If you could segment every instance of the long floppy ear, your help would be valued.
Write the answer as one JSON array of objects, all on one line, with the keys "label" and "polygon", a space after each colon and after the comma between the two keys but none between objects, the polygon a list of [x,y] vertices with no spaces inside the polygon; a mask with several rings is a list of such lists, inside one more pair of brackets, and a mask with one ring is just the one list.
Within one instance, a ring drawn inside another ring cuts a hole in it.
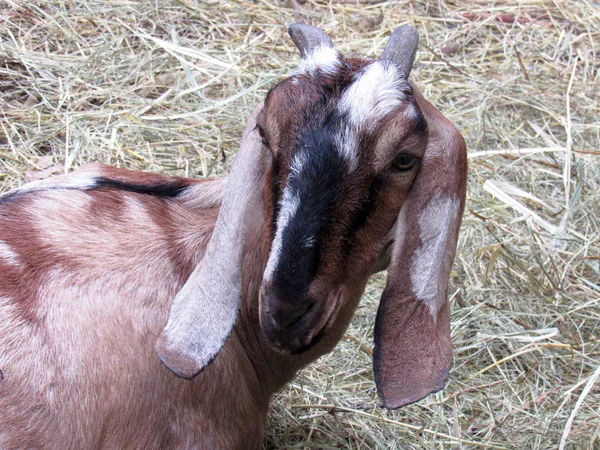
[{"label": "long floppy ear", "polygon": [[265,162],[264,150],[256,129],[256,118],[263,105],[259,105],[253,112],[247,123],[241,145],[228,178],[224,196],[214,230],[203,258],[173,301],[167,324],[155,344],[155,351],[166,366],[181,377],[191,378],[212,362],[224,344],[232,329],[236,320],[241,300],[242,280],[241,268],[242,252],[247,232],[248,224],[263,217],[263,203],[262,192]]},{"label": "long floppy ear", "polygon": [[419,172],[399,214],[386,287],[383,293],[377,315],[375,329],[374,370],[378,393],[383,406],[392,409],[415,402],[444,387],[452,362],[452,346],[450,338],[450,310],[447,298],[449,275],[455,254],[458,234],[465,200],[467,163],[465,142],[458,130],[413,87],[415,105],[421,112],[427,124],[427,144]]}]

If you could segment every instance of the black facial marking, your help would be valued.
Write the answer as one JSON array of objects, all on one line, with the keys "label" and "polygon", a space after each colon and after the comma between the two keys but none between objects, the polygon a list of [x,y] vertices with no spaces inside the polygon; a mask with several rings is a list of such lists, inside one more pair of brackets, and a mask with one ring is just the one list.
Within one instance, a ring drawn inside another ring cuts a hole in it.
[{"label": "black facial marking", "polygon": [[331,225],[332,215],[346,168],[346,162],[336,147],[333,131],[325,125],[310,128],[301,138],[296,156],[304,161],[298,171],[291,170],[286,187],[294,198],[299,200],[298,209],[283,231],[282,238],[281,258],[274,274],[274,282],[286,291],[284,295],[294,298],[305,294],[318,269],[320,249]]},{"label": "black facial marking", "polygon": [[171,198],[176,197],[184,191],[187,187],[187,185],[181,184],[159,184],[151,185],[126,183],[107,178],[100,177],[95,179],[95,187],[98,188],[104,187],[113,188],[119,190],[161,197],[166,197]]}]

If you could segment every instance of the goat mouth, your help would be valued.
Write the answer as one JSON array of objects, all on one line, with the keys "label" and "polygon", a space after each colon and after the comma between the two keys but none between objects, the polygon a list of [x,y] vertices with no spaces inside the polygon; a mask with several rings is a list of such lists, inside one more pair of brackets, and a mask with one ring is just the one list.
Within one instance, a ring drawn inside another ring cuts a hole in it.
[{"label": "goat mouth", "polygon": [[297,355],[307,352],[322,340],[335,321],[341,308],[343,297],[341,290],[338,290],[334,296],[332,296],[325,301],[325,306],[320,308],[315,306],[308,309],[304,315],[289,327],[284,329],[279,328],[274,322],[268,311],[268,305],[265,309],[263,301],[261,297],[260,306],[259,319],[262,332],[266,339],[273,348],[283,353]]}]

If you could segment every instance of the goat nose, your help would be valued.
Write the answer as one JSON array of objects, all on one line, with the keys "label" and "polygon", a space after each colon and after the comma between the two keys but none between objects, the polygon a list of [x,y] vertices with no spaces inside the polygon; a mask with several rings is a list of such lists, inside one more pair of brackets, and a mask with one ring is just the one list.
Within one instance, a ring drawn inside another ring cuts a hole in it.
[{"label": "goat nose", "polygon": [[269,311],[275,325],[281,329],[289,328],[298,322],[308,311],[312,305],[298,298],[291,299],[285,298],[277,292],[278,289],[266,288],[263,293],[267,306],[267,311]]}]

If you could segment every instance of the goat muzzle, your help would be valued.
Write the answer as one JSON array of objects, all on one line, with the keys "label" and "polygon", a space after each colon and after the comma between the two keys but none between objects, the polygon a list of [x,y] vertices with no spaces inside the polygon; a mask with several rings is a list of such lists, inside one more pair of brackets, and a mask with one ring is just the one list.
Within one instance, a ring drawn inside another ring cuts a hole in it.
[{"label": "goat muzzle", "polygon": [[265,281],[261,287],[259,305],[259,320],[262,333],[272,346],[287,353],[297,354],[306,351],[319,341],[321,335],[325,333],[335,321],[336,317],[344,298],[343,289],[330,290],[321,295],[313,295],[309,294],[291,297],[283,295],[280,288],[271,281]]}]

